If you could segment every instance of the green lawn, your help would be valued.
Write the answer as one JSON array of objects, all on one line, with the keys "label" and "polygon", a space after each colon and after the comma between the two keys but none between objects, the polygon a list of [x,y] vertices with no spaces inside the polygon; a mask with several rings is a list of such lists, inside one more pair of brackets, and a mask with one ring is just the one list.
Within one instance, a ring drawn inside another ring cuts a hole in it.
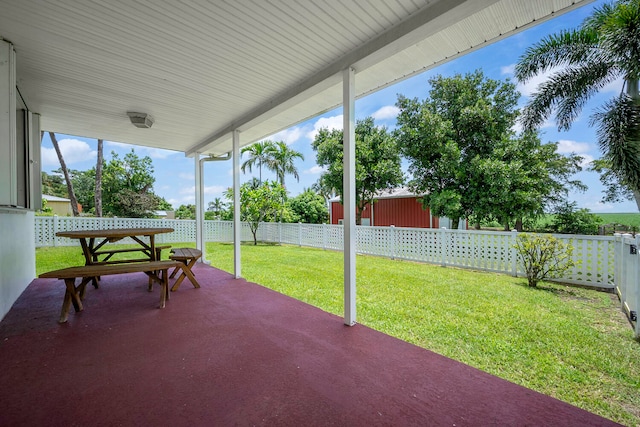
[{"label": "green lawn", "polygon": [[[358,322],[423,347],[627,425],[640,425],[640,344],[633,340],[633,331],[619,310],[617,299],[613,295],[589,290],[545,283],[537,289],[526,287],[526,280],[503,275],[470,271],[373,257],[357,256]],[[289,246],[263,245],[242,245],[242,277],[341,316],[343,312],[342,253]],[[38,271],[79,264],[83,260],[78,248],[40,248],[37,252]],[[213,266],[229,271],[233,269],[233,253],[231,244],[207,243],[207,250]]]},{"label": "green lawn", "polygon": [[603,219],[603,224],[620,224],[632,227],[636,227],[640,228],[640,213],[598,213],[597,215]]}]

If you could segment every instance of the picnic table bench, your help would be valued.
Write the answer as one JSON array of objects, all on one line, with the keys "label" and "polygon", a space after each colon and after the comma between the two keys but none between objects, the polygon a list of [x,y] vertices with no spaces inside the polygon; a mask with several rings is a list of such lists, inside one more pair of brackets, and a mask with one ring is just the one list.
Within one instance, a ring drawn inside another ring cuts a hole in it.
[{"label": "picnic table bench", "polygon": [[[54,278],[64,280],[66,289],[59,322],[63,323],[67,321],[71,304],[73,304],[75,311],[78,312],[83,310],[82,301],[84,295],[86,284],[100,276],[138,272],[143,272],[149,276],[151,282],[155,281],[161,284],[160,308],[164,308],[169,295],[168,280],[168,270],[171,268],[186,268],[185,264],[179,261],[166,260],[164,261],[153,261],[129,263],[109,264],[96,264],[66,268],[47,272],[39,275],[40,278]],[[82,277],[81,282],[77,285],[75,284],[76,278]]]},{"label": "picnic table bench", "polygon": [[[192,248],[177,248],[171,250],[171,255],[168,257],[172,260],[181,262],[183,265],[181,270],[183,270],[171,289],[171,291],[176,291],[186,276],[191,282],[195,288],[201,287],[193,275],[192,268],[197,261],[202,257],[202,253],[200,250]],[[178,269],[176,267],[170,276],[171,279],[177,274]]]}]

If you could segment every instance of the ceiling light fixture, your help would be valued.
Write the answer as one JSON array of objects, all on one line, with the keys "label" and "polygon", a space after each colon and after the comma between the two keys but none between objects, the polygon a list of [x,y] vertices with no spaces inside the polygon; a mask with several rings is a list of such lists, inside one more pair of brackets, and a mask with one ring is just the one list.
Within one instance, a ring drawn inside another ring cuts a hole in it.
[{"label": "ceiling light fixture", "polygon": [[153,125],[154,121],[153,117],[146,113],[134,112],[127,112],[128,117],[129,116],[131,123],[135,126],[139,128],[149,128]]}]

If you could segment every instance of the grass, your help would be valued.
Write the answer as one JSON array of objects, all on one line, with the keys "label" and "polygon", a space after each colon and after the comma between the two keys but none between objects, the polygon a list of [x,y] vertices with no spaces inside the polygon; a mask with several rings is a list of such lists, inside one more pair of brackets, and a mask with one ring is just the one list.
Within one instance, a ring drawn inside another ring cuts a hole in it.
[{"label": "grass", "polygon": [[[627,425],[640,425],[640,348],[613,295],[590,290],[545,283],[538,288],[529,288],[524,280],[508,276],[363,256],[357,256],[358,322],[402,339]],[[343,312],[342,253],[316,249],[269,245],[242,245],[242,277],[341,316]],[[83,263],[79,248],[39,248],[37,254],[38,271]],[[213,266],[228,271],[233,270],[233,248],[231,244],[206,243]]]},{"label": "grass", "polygon": [[640,227],[640,213],[598,213],[597,215],[602,218],[604,224],[619,224],[628,226],[633,227]]}]

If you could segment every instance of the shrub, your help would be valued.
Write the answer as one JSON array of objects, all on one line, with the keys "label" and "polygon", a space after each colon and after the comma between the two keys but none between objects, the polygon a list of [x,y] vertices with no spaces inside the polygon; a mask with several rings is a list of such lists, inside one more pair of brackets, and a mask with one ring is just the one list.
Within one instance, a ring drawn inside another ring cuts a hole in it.
[{"label": "shrub", "polygon": [[563,273],[574,265],[572,260],[573,248],[571,244],[565,244],[560,240],[550,235],[528,234],[518,234],[517,241],[515,247],[517,251],[519,259],[524,268],[528,281],[529,287],[536,287],[539,282],[547,279],[560,277]]},{"label": "shrub", "polygon": [[557,233],[570,234],[578,234],[593,235],[598,234],[599,226],[602,222],[601,218],[595,214],[591,213],[588,209],[576,209],[576,204],[567,202],[559,206],[556,210],[551,226],[552,230]]}]

